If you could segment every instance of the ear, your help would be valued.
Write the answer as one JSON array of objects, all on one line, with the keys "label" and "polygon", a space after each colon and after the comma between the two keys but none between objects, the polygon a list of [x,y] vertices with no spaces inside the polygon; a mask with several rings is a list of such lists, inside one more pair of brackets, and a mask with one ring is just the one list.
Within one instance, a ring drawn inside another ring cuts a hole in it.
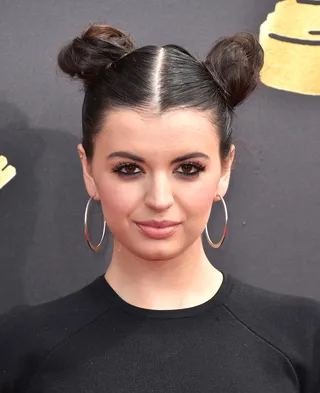
[{"label": "ear", "polygon": [[[229,185],[232,167],[235,155],[235,147],[233,144],[230,149],[230,151],[227,158],[223,161],[222,166],[222,172],[217,189],[216,195],[217,194],[218,194],[222,197],[224,197],[228,189]],[[219,197],[214,196],[214,202],[215,202],[219,201]]]},{"label": "ear", "polygon": [[81,162],[83,172],[83,176],[86,189],[90,197],[91,197],[95,200],[100,200],[100,197],[93,177],[91,168],[92,166],[91,162],[87,159],[85,151],[81,143],[77,147],[77,149]]}]

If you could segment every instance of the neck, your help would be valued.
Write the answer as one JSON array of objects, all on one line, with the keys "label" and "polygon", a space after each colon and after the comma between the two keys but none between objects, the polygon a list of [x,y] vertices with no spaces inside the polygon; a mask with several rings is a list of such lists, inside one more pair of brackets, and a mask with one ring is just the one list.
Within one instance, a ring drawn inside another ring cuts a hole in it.
[{"label": "neck", "polygon": [[177,309],[195,306],[209,300],[218,290],[222,282],[223,277],[220,271],[214,268],[208,259],[203,249],[201,237],[196,242],[181,254],[170,259],[154,260],[147,260],[139,257],[133,254],[116,240],[114,242],[112,258],[105,277],[108,282],[123,300],[138,307],[153,309]]}]

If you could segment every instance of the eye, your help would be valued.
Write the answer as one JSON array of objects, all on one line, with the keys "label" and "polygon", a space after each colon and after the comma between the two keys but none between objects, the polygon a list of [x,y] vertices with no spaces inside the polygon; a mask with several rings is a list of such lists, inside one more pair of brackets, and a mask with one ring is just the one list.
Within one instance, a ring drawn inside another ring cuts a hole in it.
[{"label": "eye", "polygon": [[132,163],[120,163],[111,170],[121,176],[134,176],[141,173],[141,169],[136,165]]},{"label": "eye", "polygon": [[196,176],[198,175],[205,170],[205,166],[202,165],[202,164],[195,162],[188,162],[190,163],[185,163],[179,166],[181,167],[178,167],[182,169],[182,171],[178,170],[175,172],[180,174],[178,175],[189,176]]}]

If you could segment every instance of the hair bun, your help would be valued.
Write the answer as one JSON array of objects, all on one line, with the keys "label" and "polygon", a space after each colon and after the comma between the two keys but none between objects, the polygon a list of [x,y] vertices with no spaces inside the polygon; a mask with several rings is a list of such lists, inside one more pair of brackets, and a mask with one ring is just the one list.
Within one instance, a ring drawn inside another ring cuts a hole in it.
[{"label": "hair bun", "polygon": [[256,87],[259,79],[260,72],[263,66],[264,54],[263,50],[257,39],[250,33],[245,32],[239,33],[232,36],[219,39],[214,45],[206,57],[205,64],[213,76],[221,91],[229,107],[234,108],[245,100],[253,91]]},{"label": "hair bun", "polygon": [[135,49],[134,44],[130,36],[111,26],[98,24],[89,24],[84,30],[79,37],[74,38],[71,42],[62,47],[58,55],[58,64],[61,70],[73,77],[78,77],[83,80],[88,81],[104,69],[108,67],[114,62]]}]

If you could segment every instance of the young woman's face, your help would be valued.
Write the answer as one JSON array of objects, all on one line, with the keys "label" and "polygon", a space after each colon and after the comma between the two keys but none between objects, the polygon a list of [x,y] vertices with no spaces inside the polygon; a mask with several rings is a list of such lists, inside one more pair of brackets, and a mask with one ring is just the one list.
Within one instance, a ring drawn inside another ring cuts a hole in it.
[{"label": "young woman's face", "polygon": [[[160,116],[140,113],[132,110],[119,110],[108,115],[104,127],[95,141],[94,155],[91,164],[87,162],[81,144],[78,149],[82,159],[85,182],[89,195],[101,201],[104,217],[117,242],[134,254],[144,259],[167,259],[177,256],[199,239],[208,221],[213,202],[218,200],[215,194],[225,195],[229,181],[231,166],[234,156],[234,149],[222,167],[219,152],[219,139],[213,125],[203,112],[189,109],[179,109],[164,114]],[[163,219],[172,223],[161,223],[165,228],[157,228],[153,226]]]}]

